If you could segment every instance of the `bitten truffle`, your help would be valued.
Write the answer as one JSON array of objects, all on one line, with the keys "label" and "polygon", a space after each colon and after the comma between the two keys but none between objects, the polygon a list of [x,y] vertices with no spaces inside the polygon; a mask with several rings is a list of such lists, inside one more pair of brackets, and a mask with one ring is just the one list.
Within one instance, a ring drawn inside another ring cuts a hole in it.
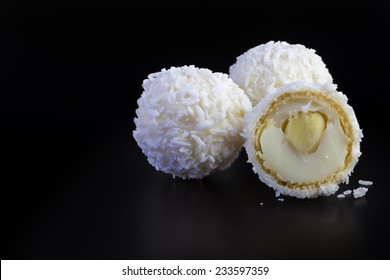
[{"label": "bitten truffle", "polygon": [[230,76],[234,82],[238,84],[246,93],[254,106],[265,96],[267,92],[274,89],[295,81],[302,81],[323,84],[333,82],[332,77],[329,72],[321,57],[316,54],[315,50],[307,48],[300,44],[289,44],[286,42],[279,42],[269,41],[271,42],[254,47],[237,57],[236,63],[230,67]]},{"label": "bitten truffle", "polygon": [[352,107],[347,104],[347,97],[336,89],[333,84],[321,84],[308,83],[300,81],[291,83],[270,92],[246,115],[243,134],[246,138],[245,146],[249,160],[261,181],[275,190],[277,196],[281,194],[301,198],[312,198],[322,195],[328,196],[335,193],[338,189],[338,184],[347,181],[361,154],[360,149],[360,143],[363,135]]},{"label": "bitten truffle", "polygon": [[138,101],[138,107],[134,121],[136,126],[133,135],[137,143],[147,158],[148,162],[157,169],[184,179],[191,178],[201,178],[218,169],[222,170],[230,166],[239,153],[244,141],[241,135],[244,116],[252,107],[250,101],[243,91],[226,74],[214,73],[210,70],[193,66],[185,66],[181,67],[173,67],[167,70],[163,69],[159,72],[151,74],[143,82],[144,91]]}]

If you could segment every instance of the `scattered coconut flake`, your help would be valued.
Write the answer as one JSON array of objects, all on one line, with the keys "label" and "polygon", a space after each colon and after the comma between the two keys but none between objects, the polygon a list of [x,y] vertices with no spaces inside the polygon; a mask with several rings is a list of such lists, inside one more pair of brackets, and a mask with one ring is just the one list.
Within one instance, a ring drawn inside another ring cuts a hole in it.
[{"label": "scattered coconut flake", "polygon": [[342,193],[345,195],[349,195],[353,192],[351,190],[347,190]]},{"label": "scattered coconut flake", "polygon": [[337,198],[345,198],[345,195],[344,194],[341,194],[337,195]]},{"label": "scattered coconut flake", "polygon": [[360,180],[357,182],[361,185],[369,186],[374,184],[372,183],[374,182],[370,181]]},{"label": "scattered coconut flake", "polygon": [[367,194],[368,188],[360,187],[358,188],[353,190],[353,194],[354,198],[359,198],[365,196],[366,192]]},{"label": "scattered coconut flake", "polygon": [[278,202],[279,201],[283,202],[285,200],[282,198],[278,198]]}]

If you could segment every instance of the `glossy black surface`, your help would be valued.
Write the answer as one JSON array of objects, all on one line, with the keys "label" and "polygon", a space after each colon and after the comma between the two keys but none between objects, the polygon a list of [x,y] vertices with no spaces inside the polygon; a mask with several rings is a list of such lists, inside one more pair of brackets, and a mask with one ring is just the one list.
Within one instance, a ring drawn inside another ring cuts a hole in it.
[{"label": "glossy black surface", "polygon": [[[378,4],[367,6],[357,4],[347,10],[337,6],[311,7],[300,2],[293,6],[259,3],[255,6],[240,4],[213,5],[199,2],[159,5],[149,1],[134,6],[121,4],[71,3],[3,3],[0,12],[0,72],[2,160],[1,204],[2,208],[2,259],[389,259],[389,230],[386,224],[390,213],[389,198],[389,153],[387,131],[389,122],[389,51],[384,41],[389,31],[384,7]],[[228,170],[215,173],[204,179],[184,181],[156,171],[148,163],[132,137],[136,103],[142,91],[142,81],[148,74],[171,66],[194,65],[226,73],[238,55],[250,48],[270,40],[283,40],[316,49],[327,65],[341,91],[347,94],[363,129],[362,155],[348,186],[342,185],[340,190],[356,188],[359,178],[375,182],[365,197],[356,200],[350,197],[340,200],[335,196],[303,201],[286,197],[283,202],[277,200],[271,190],[259,181],[246,160],[245,150]]]}]

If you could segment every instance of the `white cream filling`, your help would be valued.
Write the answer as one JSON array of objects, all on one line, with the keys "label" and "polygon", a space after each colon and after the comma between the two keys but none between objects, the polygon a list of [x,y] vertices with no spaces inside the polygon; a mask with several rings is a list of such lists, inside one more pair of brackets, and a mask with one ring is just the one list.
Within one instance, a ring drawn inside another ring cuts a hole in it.
[{"label": "white cream filling", "polygon": [[[269,169],[276,172],[278,179],[292,183],[303,183],[319,181],[323,180],[332,175],[339,169],[344,167],[345,158],[347,154],[347,148],[348,140],[342,129],[337,112],[322,101],[311,101],[306,98],[299,98],[276,105],[272,112],[267,115],[265,127],[262,132],[260,139],[261,148],[260,157],[264,160],[263,164],[265,168]],[[283,125],[290,116],[302,111],[305,112],[312,111],[321,113],[327,117],[327,126],[323,134],[317,150],[312,153],[305,153],[297,151],[286,139],[286,137],[282,129]]]}]

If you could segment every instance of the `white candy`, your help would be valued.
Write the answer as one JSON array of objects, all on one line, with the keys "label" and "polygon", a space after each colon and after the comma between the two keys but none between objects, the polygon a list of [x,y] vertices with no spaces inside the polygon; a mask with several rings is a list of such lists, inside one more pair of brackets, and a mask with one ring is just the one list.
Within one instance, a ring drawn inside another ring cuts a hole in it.
[{"label": "white candy", "polygon": [[197,68],[193,66],[173,67],[168,70],[162,69],[161,72],[150,74],[143,84],[144,91],[138,101],[137,116],[134,120],[136,128],[133,132],[133,136],[147,158],[149,163],[158,170],[183,178],[202,178],[217,169],[224,169],[230,166],[239,153],[244,141],[240,135],[242,131],[243,119],[247,111],[251,109],[251,104],[248,98],[244,93],[226,74],[214,73],[207,69]]},{"label": "white candy", "polygon": [[[347,181],[360,155],[360,142],[363,135],[358,123],[353,109],[348,105],[346,96],[336,90],[335,86],[331,84],[322,85],[303,82],[293,82],[268,93],[246,116],[243,135],[246,139],[245,147],[254,171],[259,175],[260,180],[280,194],[302,198],[312,198],[322,195],[327,196],[335,193],[339,189],[338,184]],[[299,114],[313,114],[313,112],[324,116],[326,123],[324,131],[317,131],[317,120],[298,119]],[[305,135],[318,143],[308,150],[307,146],[312,142],[305,142]],[[294,123],[288,131],[290,122]],[[309,127],[314,126],[314,130]]]},{"label": "white candy", "polygon": [[236,63],[230,67],[230,76],[245,92],[249,97],[254,107],[266,94],[269,91],[295,81],[302,81],[322,84],[327,83],[332,83],[332,78],[321,57],[316,54],[314,50],[299,44],[292,45],[285,42],[277,42],[272,41],[250,49],[238,57]]}]

